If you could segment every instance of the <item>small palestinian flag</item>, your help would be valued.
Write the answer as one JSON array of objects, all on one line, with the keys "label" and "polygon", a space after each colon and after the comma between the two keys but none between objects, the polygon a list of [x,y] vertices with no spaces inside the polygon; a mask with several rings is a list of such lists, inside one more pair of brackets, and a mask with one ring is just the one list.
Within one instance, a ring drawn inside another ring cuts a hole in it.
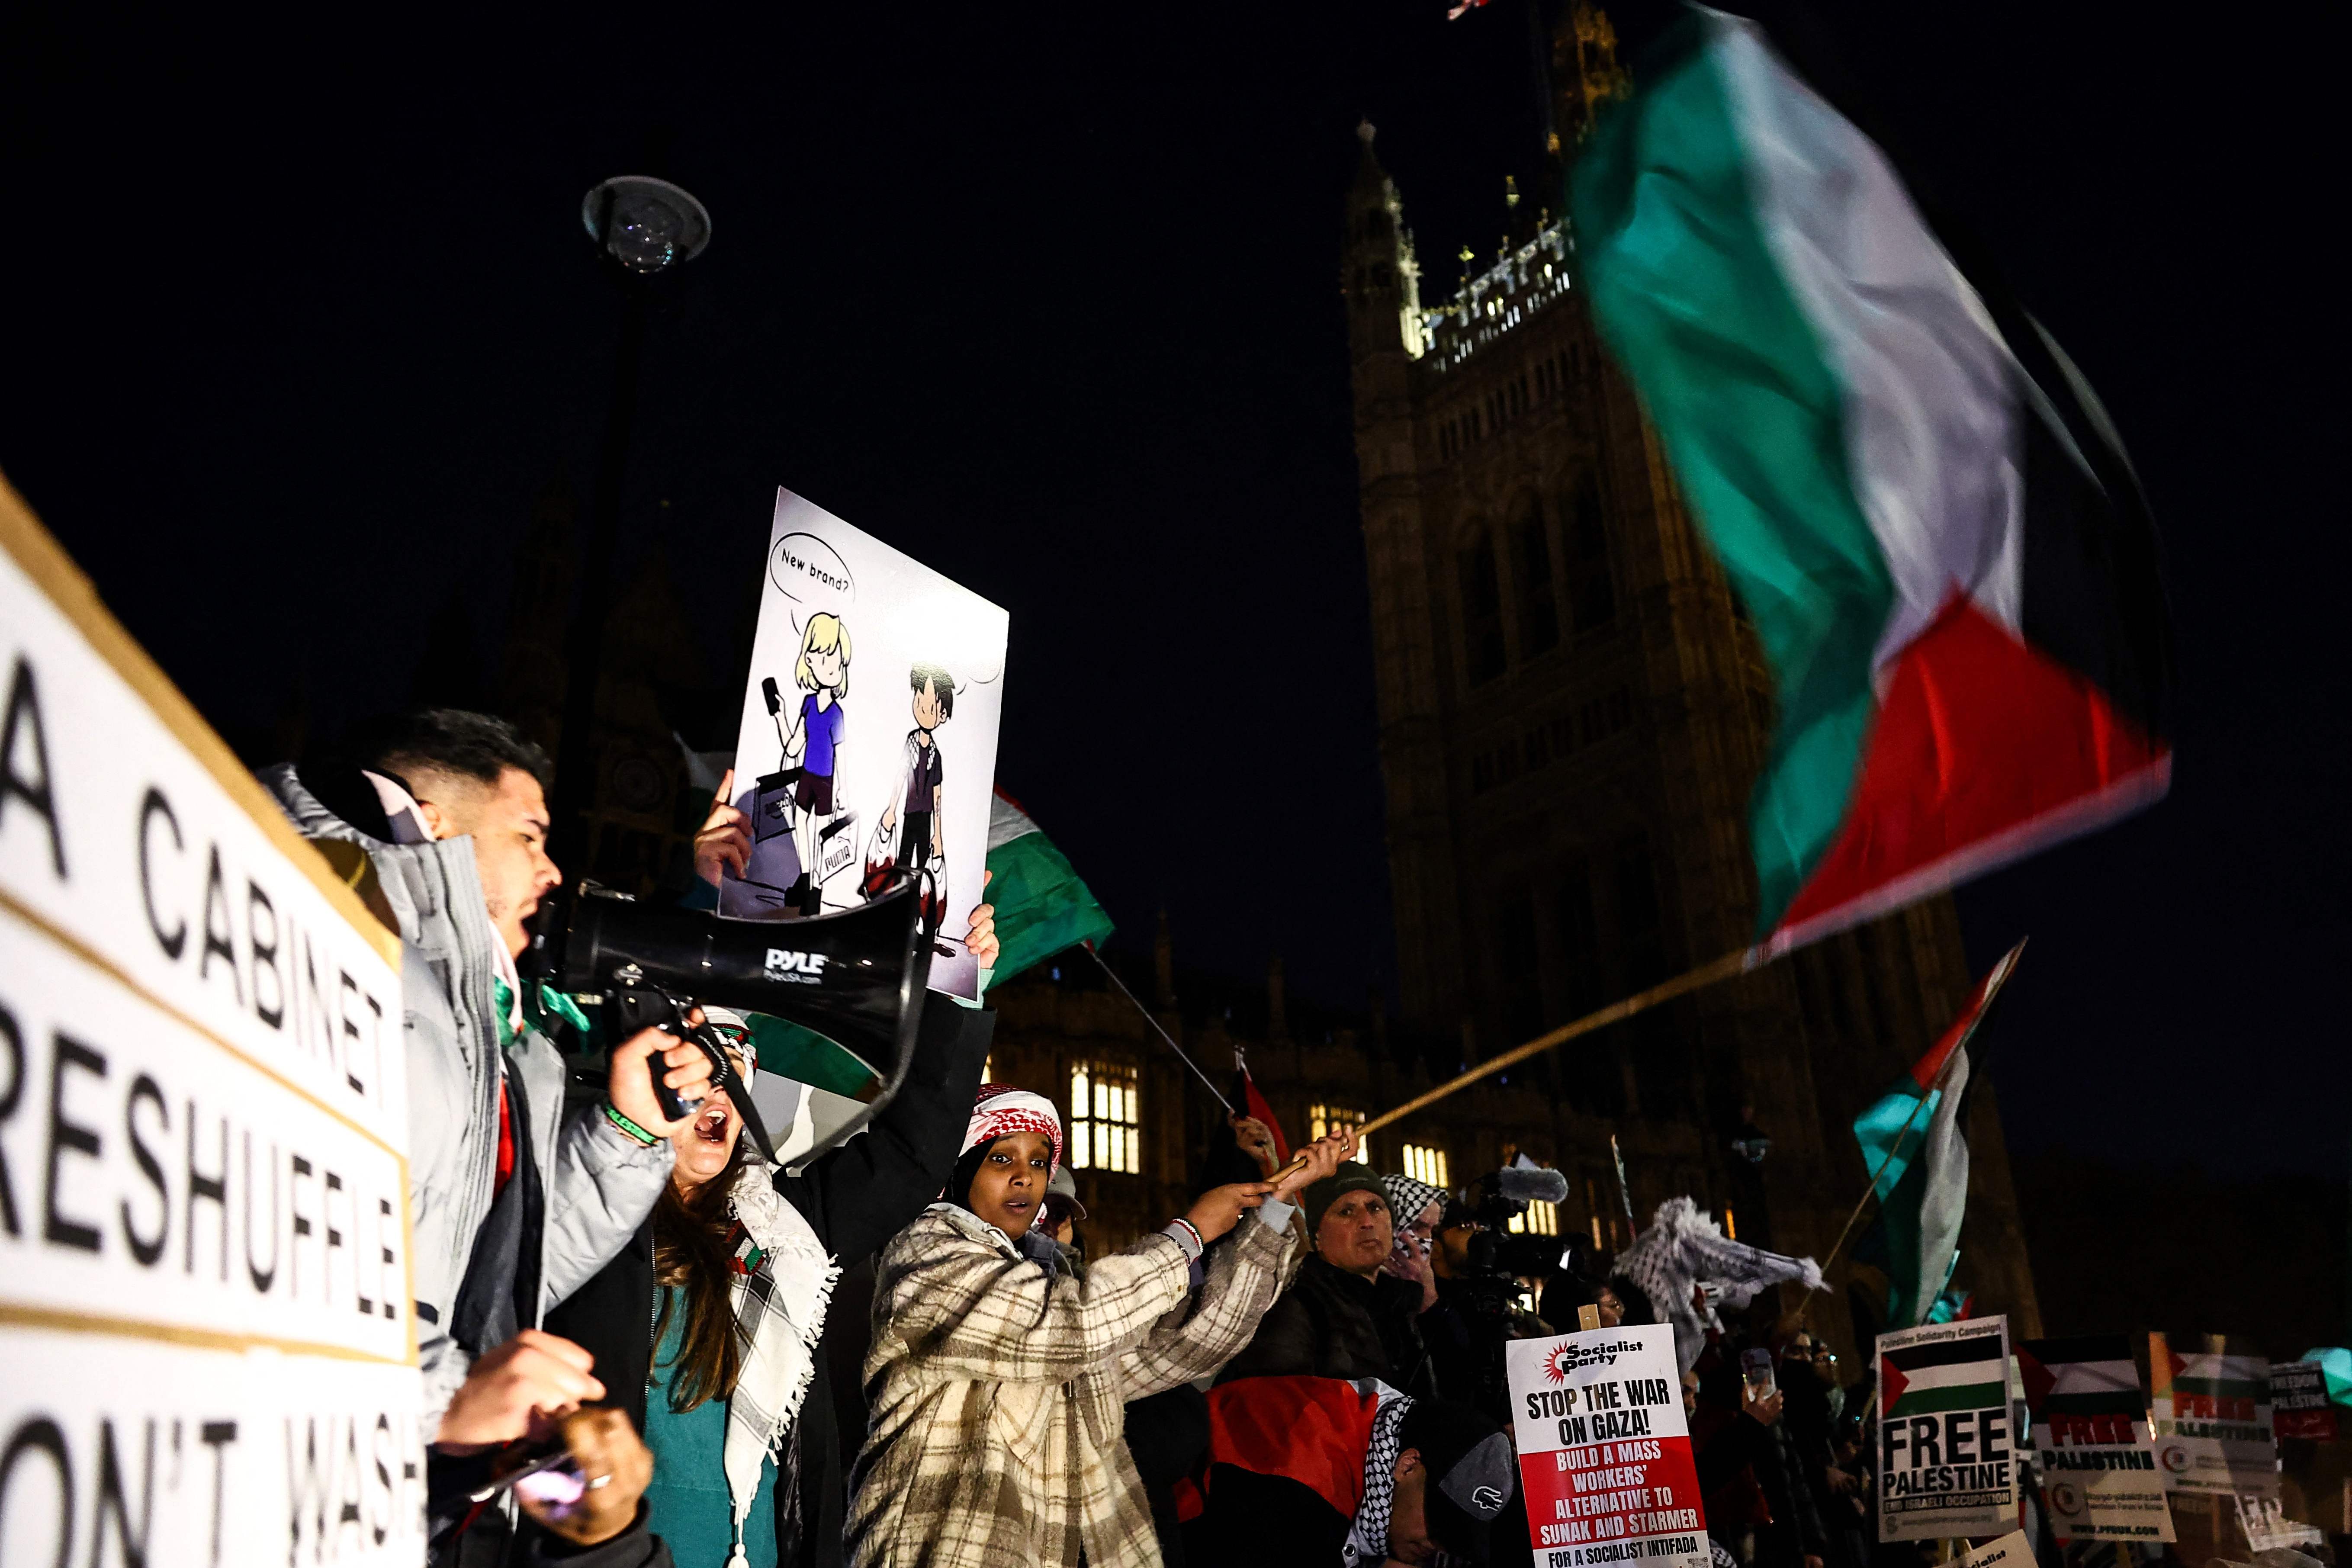
[{"label": "small palestinian flag", "polygon": [[1001,952],[990,982],[999,985],[1032,965],[1082,942],[1099,942],[1113,931],[1113,923],[1066,858],[1016,802],[1001,789],[994,792],[986,860],[991,878],[985,896],[993,908]]},{"label": "small palestinian flag", "polygon": [[1870,1255],[1889,1275],[1888,1326],[1902,1328],[1965,1315],[1955,1310],[1937,1317],[1957,1258],[1970,1166],[1965,1116],[1972,1068],[1969,1048],[2024,950],[2021,941],[1987,973],[1947,1032],[1883,1098],[1857,1117],[1853,1128],[1880,1202],[1880,1214],[1857,1257]]},{"label": "small palestinian flag", "polygon": [[2134,472],[2093,393],[2049,336],[1931,229],[1886,154],[1791,68],[1752,21],[1695,6],[1633,64],[1634,93],[1601,115],[1571,171],[1570,204],[1592,316],[1658,429],[1689,507],[1748,610],[1777,681],[1779,723],[1749,809],[1759,892],[1759,956],[1769,956],[1912,901],[2152,804],[2168,788],[2173,676],[2153,530]]},{"label": "small palestinian flag", "polygon": [[1880,1355],[1880,1399],[1885,1414],[1891,1417],[2002,1406],[2007,1400],[2007,1363],[2004,1334],[1996,1331],[1883,1351]]},{"label": "small palestinian flag", "polygon": [[[2048,1425],[2053,1417],[2125,1417],[2134,1421],[2147,1419],[2146,1403],[2127,1337],[2118,1333],[2063,1339],[2021,1341],[2015,1346],[2027,1401],[2036,1425]],[[2103,1440],[2130,1441],[2128,1429],[2122,1437]]]}]

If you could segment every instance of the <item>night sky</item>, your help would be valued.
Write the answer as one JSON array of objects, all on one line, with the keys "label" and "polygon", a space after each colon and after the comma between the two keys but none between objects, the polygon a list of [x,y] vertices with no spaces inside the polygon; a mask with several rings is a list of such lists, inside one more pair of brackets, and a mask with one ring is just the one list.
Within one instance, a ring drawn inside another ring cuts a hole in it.
[{"label": "night sky", "polygon": [[[1445,23],[1445,0],[1249,6],[813,7],[752,24],[657,7],[525,34],[471,16],[390,26],[111,18],[92,7],[18,4],[0,18],[0,170],[7,199],[0,464],[171,675],[232,736],[265,735],[299,693],[321,729],[405,700],[433,617],[456,599],[488,666],[532,498],[559,476],[584,496],[611,374],[616,302],[577,218],[583,192],[616,172],[674,177],[711,208],[712,247],[662,287],[623,518],[625,570],[657,543],[698,605],[713,668],[740,658],[774,486],[782,483],[1005,605],[1014,626],[1000,778],[1068,852],[1135,942],[1166,906],[1183,963],[1251,975],[1279,948],[1300,994],[1353,1004],[1393,972],[1337,250],[1359,117],[1374,121],[1438,300],[1465,241],[1492,260],[1507,172],[1535,191],[1522,0]],[[2032,932],[1993,1058],[2013,1142],[2130,1163],[2189,1153],[2223,1169],[2342,1173],[2347,738],[2340,500],[2321,472],[2345,447],[2336,206],[2312,161],[2328,144],[2344,13],[2240,39],[2226,12],[2160,27],[2144,5],[1818,5],[1936,196],[1970,226],[2110,402],[2165,528],[2186,690],[2174,797],[2149,816],[1971,888],[1961,903],[1978,963]]]}]

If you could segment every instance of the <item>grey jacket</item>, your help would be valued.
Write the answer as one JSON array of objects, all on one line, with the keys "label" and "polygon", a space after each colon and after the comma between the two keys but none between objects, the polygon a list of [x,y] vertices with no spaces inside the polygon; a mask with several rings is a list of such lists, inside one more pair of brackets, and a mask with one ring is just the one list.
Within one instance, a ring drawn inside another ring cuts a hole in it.
[{"label": "grey jacket", "polygon": [[[469,1370],[469,1357],[448,1336],[452,1310],[494,1193],[500,1089],[493,991],[495,962],[472,847],[467,838],[397,846],[369,837],[333,814],[302,785],[289,763],[264,769],[259,777],[306,837],[350,841],[366,850],[403,937],[403,988],[410,1131],[409,1172],[417,1321],[426,1430],[431,1431]],[[572,1293],[621,1251],[650,1212],[670,1173],[673,1153],[666,1140],[646,1149],[611,1125],[593,1105],[565,1118],[564,1059],[550,1041],[527,1026],[505,1052],[507,1069],[518,1074],[529,1111],[528,1149],[545,1193],[537,1319]]]}]

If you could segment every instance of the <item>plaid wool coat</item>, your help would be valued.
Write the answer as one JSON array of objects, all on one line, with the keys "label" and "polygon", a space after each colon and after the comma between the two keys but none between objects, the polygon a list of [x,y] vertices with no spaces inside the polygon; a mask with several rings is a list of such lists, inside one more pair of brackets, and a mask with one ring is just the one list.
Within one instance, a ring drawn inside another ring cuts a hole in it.
[{"label": "plaid wool coat", "polygon": [[1211,1374],[1244,1344],[1296,1268],[1291,1215],[1244,1216],[1233,1242],[1212,1250],[1199,1299],[1188,1300],[1189,1258],[1179,1242],[1159,1232],[1090,1265],[1085,1280],[1047,1271],[969,1210],[939,1203],[889,1242],[877,1258],[872,1344],[864,1369],[872,1401],[868,1436],[855,1468],[846,1545],[856,1568],[1076,1568],[1082,1550],[1087,1568],[1159,1568],[1161,1560],[1142,1485],[1123,1439],[1123,1404]]}]

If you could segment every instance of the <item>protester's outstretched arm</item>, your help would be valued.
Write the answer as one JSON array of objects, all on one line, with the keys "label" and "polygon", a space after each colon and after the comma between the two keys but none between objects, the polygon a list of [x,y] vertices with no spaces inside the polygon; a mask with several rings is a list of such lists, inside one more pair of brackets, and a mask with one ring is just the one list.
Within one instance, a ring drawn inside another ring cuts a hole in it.
[{"label": "protester's outstretched arm", "polygon": [[1121,1252],[1094,1261],[1083,1280],[1048,1274],[1029,1258],[1014,1258],[961,1233],[942,1215],[925,1215],[887,1250],[876,1320],[907,1346],[910,1359],[928,1373],[1007,1383],[1063,1383],[1100,1366],[1149,1332],[1155,1322],[1187,1294],[1191,1253],[1171,1235],[1157,1231]]},{"label": "protester's outstretched arm", "polygon": [[1262,1319],[1295,1275],[1302,1257],[1292,1244],[1295,1226],[1292,1201],[1306,1185],[1328,1175],[1354,1152],[1357,1140],[1351,1128],[1319,1140],[1306,1151],[1307,1165],[1280,1184],[1240,1227],[1232,1244],[1215,1249],[1199,1296],[1162,1317],[1146,1341],[1125,1357],[1123,1371],[1129,1398],[1140,1397],[1213,1374],[1250,1342]]}]

